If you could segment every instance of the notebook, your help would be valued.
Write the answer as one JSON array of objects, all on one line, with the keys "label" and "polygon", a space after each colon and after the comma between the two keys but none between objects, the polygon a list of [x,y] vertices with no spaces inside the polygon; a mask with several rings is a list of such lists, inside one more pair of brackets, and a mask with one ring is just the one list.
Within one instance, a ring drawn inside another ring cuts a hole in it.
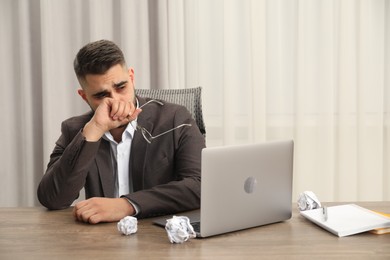
[{"label": "notebook", "polygon": [[347,205],[342,205],[327,207],[327,218],[325,219],[323,215],[323,210],[322,208],[311,210],[301,212],[301,215],[328,231],[340,237],[342,237],[364,232],[379,228],[383,228],[390,227],[390,218],[354,204],[345,204]]},{"label": "notebook", "polygon": [[[274,141],[255,144],[204,148],[202,152],[202,161],[201,170],[202,174],[201,191],[201,202],[200,215],[194,216],[189,216],[191,223],[196,230],[197,223],[200,219],[200,228],[196,232],[198,237],[207,237],[225,233],[283,221],[290,219],[292,214],[292,189],[293,167],[293,140],[286,141]],[[153,223],[164,226],[169,217],[156,219]],[[176,214],[184,216],[186,214]]]}]

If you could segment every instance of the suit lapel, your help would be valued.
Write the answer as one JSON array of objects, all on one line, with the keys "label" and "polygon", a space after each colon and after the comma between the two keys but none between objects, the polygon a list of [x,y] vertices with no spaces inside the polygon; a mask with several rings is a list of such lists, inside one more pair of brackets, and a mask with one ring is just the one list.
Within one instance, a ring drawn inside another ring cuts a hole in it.
[{"label": "suit lapel", "polygon": [[101,140],[100,147],[96,156],[96,163],[97,165],[103,191],[104,197],[110,197],[110,198],[114,197],[115,189],[115,182],[113,174],[113,168],[111,158],[111,148],[109,142],[105,140]]},{"label": "suit lapel", "polygon": [[[130,157],[131,165],[130,164],[131,171],[131,175],[133,187],[133,190],[136,191],[143,189],[144,183],[144,173],[145,161],[147,157],[148,145],[149,145],[143,136],[140,130],[135,131],[135,132],[131,147],[131,159]],[[139,116],[138,115],[137,123],[141,126],[145,128],[149,131],[153,130],[153,125],[150,119],[153,112],[146,105],[145,107]],[[145,99],[138,97],[140,104],[141,105],[145,103]]]}]

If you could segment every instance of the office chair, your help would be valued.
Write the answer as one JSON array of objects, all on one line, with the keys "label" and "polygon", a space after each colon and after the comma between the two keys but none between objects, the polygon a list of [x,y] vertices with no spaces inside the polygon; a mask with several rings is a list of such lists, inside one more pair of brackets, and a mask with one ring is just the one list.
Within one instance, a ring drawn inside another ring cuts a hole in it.
[{"label": "office chair", "polygon": [[206,133],[205,126],[203,119],[202,107],[201,100],[201,87],[195,87],[197,88],[177,89],[135,89],[136,95],[144,97],[148,97],[154,99],[158,99],[177,104],[185,106],[194,118],[199,129],[201,133],[202,133],[204,137]]}]

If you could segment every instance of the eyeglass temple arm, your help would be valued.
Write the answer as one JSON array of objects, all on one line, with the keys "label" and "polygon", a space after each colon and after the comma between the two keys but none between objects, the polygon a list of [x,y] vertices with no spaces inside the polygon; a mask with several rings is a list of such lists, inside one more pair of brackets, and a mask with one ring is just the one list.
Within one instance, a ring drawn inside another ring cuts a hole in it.
[{"label": "eyeglass temple arm", "polygon": [[192,126],[192,124],[183,124],[179,125],[173,128],[166,131],[155,136],[152,136],[148,130],[144,129],[150,137],[152,139],[154,139],[166,134],[179,128],[186,126]]},{"label": "eyeglass temple arm", "polygon": [[145,103],[139,107],[140,109],[146,105],[153,102],[157,103],[162,106],[165,105],[163,103],[157,100],[151,99],[153,100],[150,100]]}]

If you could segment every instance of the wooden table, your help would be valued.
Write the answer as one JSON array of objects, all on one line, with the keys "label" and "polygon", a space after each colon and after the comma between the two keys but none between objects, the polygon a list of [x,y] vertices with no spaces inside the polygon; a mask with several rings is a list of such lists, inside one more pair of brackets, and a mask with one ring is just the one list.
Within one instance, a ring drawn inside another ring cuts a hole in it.
[{"label": "wooden table", "polygon": [[[106,223],[93,225],[75,222],[71,215],[71,209],[56,211],[49,211],[43,208],[0,208],[0,259],[121,259],[216,259],[305,259],[390,259],[390,234],[382,235],[377,235],[366,233],[340,238],[322,229],[300,216],[294,203],[294,210],[292,219],[284,222],[227,234],[203,239],[192,239],[182,244],[171,244],[164,229],[152,224],[152,219],[139,220],[138,231],[135,235],[127,236],[122,235],[117,231],[116,223]],[[390,202],[357,202],[358,205],[374,210],[390,213]],[[334,205],[337,203],[325,203],[325,205]]]}]

